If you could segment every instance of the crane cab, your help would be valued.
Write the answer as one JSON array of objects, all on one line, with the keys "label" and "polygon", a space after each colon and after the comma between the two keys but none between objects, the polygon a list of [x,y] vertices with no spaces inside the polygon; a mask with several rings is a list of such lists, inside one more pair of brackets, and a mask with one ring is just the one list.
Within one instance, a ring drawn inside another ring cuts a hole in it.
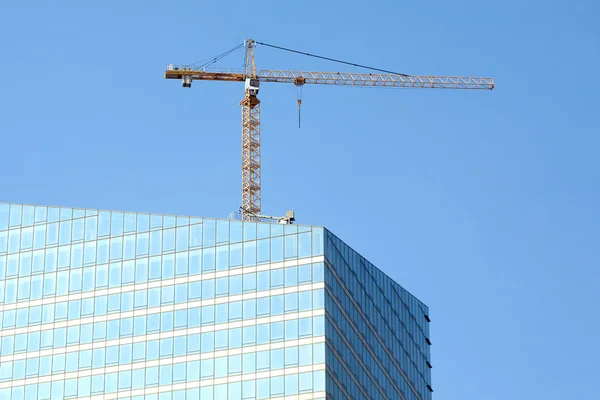
[{"label": "crane cab", "polygon": [[245,89],[247,94],[251,96],[255,96],[258,94],[259,90],[260,81],[256,78],[246,78],[245,83]]},{"label": "crane cab", "polygon": [[188,75],[183,75],[182,78],[182,87],[187,88],[191,88],[192,81],[192,77]]}]

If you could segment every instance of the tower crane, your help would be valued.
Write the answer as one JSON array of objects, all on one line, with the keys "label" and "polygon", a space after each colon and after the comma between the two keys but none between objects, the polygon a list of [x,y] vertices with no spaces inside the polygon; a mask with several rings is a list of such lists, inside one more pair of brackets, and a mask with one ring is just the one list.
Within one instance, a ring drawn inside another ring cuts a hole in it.
[{"label": "tower crane", "polygon": [[[341,85],[363,87],[415,88],[466,89],[493,90],[494,86],[493,78],[460,77],[454,76],[418,76],[402,74],[306,53],[267,44],[250,39],[245,41],[245,70],[218,70],[208,69],[204,66],[176,66],[170,63],[165,70],[165,79],[181,79],[182,87],[190,88],[193,80],[240,82],[245,82],[245,96],[240,103],[242,110],[242,203],[241,208],[242,220],[256,220],[261,212],[261,171],[260,148],[260,101],[257,97],[261,83],[270,82],[293,84],[300,88],[307,84]],[[287,70],[256,70],[254,50],[257,44],[360,67],[385,73],[351,73],[329,72],[311,72]],[[240,47],[241,45],[213,59],[211,64]],[[301,106],[301,99],[298,99],[298,106]]]}]

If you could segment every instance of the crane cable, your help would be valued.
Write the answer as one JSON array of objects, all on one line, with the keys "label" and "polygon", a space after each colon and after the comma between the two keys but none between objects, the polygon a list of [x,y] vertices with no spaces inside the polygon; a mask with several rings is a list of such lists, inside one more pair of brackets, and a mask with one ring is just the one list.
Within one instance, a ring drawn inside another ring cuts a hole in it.
[{"label": "crane cable", "polygon": [[[405,77],[409,77],[409,75],[392,71],[381,69],[359,64],[326,57],[282,47],[264,43],[258,41],[254,41],[254,43],[273,48],[285,51],[303,55],[316,58],[334,62],[357,67],[371,70],[381,72],[397,75]],[[300,129],[301,123],[301,115],[302,95],[301,91],[303,85],[297,85],[297,89],[299,89],[297,94],[298,112],[298,125]]]},{"label": "crane cable", "polygon": [[217,62],[235,51],[244,46],[244,44],[241,44],[237,46],[226,52],[216,56],[205,59],[189,65],[190,66],[198,67],[200,68],[204,68],[211,65],[216,63]]},{"label": "crane cable", "polygon": [[298,126],[300,129],[301,125],[301,113],[302,97],[302,93],[303,85],[300,85],[296,84],[297,94],[298,114]]},{"label": "crane cable", "polygon": [[410,75],[382,69],[371,67],[364,65],[359,64],[326,57],[304,52],[282,47],[264,43],[263,42],[255,41],[256,44],[259,44],[264,46],[286,51],[299,54],[330,61],[343,64],[354,66],[371,70],[381,72],[388,73],[405,77],[409,77]]},{"label": "crane cable", "polygon": [[[265,42],[254,41],[254,43],[273,48],[302,55],[338,63],[367,69],[401,76],[405,77],[409,77],[410,75],[368,66],[350,62],[340,60],[300,51],[287,48],[264,43]],[[194,67],[205,68],[214,64],[235,51],[242,47],[246,47],[246,43],[244,43],[237,46],[226,52],[216,56],[205,59],[189,65]],[[297,85],[299,90],[297,94],[298,112],[298,123],[300,128],[300,109],[302,102],[302,85]],[[248,51],[247,47],[246,52]]]}]

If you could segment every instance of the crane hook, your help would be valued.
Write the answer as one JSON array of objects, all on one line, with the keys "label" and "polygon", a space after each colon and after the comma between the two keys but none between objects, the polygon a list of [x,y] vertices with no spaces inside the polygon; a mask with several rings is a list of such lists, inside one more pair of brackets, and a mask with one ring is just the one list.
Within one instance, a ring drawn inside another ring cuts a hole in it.
[{"label": "crane hook", "polygon": [[301,111],[300,113],[302,102],[302,93],[305,80],[303,77],[300,77],[296,78],[295,83],[297,91],[298,116],[298,123],[299,129],[301,126]]}]

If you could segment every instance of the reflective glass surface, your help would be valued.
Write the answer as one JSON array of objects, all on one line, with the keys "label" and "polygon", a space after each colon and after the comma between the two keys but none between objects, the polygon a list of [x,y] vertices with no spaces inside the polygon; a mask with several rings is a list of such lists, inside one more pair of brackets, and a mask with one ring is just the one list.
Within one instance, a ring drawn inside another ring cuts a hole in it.
[{"label": "reflective glass surface", "polygon": [[431,400],[430,352],[429,345],[428,308],[408,292],[331,233],[326,230],[325,247],[326,268],[325,273],[325,296],[327,349],[326,354],[327,376],[327,392],[335,399],[386,399]]},{"label": "reflective glass surface", "polygon": [[72,398],[175,399],[265,399],[298,396],[308,399],[325,399],[325,303],[323,241],[323,228],[106,211],[4,204],[0,204],[0,399],[68,399]]},{"label": "reflective glass surface", "polygon": [[374,399],[431,400],[428,308],[331,233],[320,227],[272,224],[165,215],[21,205],[0,203],[0,399],[150,399],[154,400],[213,399]]}]

